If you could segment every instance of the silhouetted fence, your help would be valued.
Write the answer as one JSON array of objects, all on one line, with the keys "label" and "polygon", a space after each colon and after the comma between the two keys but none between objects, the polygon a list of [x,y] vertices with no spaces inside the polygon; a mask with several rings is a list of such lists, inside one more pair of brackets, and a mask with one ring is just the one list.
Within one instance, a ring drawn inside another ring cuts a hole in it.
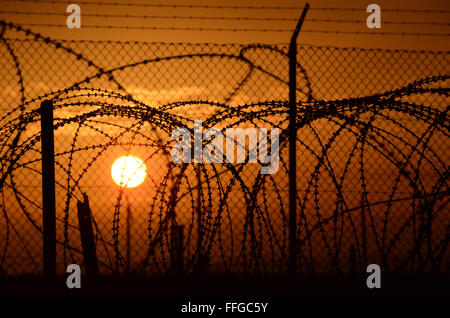
[{"label": "silhouetted fence", "polygon": [[[288,152],[288,46],[147,43],[143,42],[59,41],[46,38],[9,23],[1,40],[1,159],[0,274],[11,275],[42,272],[42,221],[40,104],[50,99],[54,106],[57,250],[58,273],[64,273],[65,265],[73,263],[83,264],[77,205],[87,194],[92,214],[94,237],[100,273],[135,272],[157,275],[172,271],[280,273],[287,269],[289,249]],[[448,52],[411,51],[323,47],[303,45],[297,48],[297,271],[304,273],[327,273],[361,271],[369,263],[379,263],[386,271],[421,272],[444,272],[448,269],[449,214],[448,210],[449,188]],[[170,155],[175,142],[170,136],[176,128],[185,127],[193,134],[195,120],[201,120],[204,128],[280,128],[280,159],[278,172],[271,174],[260,174],[260,164],[248,162],[242,164],[220,163],[174,163]],[[121,188],[111,179],[111,166],[117,158],[129,154],[142,158],[147,168],[147,177],[143,184],[135,188]]]}]

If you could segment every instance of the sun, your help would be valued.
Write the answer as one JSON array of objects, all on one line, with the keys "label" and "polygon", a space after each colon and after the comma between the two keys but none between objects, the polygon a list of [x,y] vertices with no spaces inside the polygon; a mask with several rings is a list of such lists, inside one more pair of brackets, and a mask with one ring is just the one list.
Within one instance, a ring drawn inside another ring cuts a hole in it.
[{"label": "sun", "polygon": [[139,158],[135,156],[130,155],[126,156],[123,156],[117,159],[112,166],[111,170],[111,174],[113,179],[118,186],[124,187],[131,188],[139,186],[145,180],[147,171],[144,162]]}]

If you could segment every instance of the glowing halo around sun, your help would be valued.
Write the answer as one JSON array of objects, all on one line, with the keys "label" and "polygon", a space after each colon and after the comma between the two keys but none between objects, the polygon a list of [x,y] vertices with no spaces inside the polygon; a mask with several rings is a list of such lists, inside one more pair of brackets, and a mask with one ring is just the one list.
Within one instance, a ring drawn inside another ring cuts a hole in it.
[{"label": "glowing halo around sun", "polygon": [[144,163],[140,158],[130,155],[126,156],[123,156],[115,160],[114,164],[112,165],[111,172],[112,177],[116,184],[122,187],[131,188],[139,186],[145,180],[147,172],[146,167]]}]

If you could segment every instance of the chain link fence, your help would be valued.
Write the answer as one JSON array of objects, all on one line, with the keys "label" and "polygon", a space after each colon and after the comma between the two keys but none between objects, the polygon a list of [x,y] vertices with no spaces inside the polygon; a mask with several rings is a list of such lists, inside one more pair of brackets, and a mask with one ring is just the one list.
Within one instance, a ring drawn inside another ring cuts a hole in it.
[{"label": "chain link fence", "polygon": [[[84,263],[77,214],[77,202],[88,196],[93,217],[98,261],[101,273],[133,273],[161,275],[175,268],[185,271],[278,274],[287,270],[289,245],[288,234],[288,47],[263,45],[82,41],[55,41],[12,24],[6,24],[1,41],[1,163],[0,272],[4,275],[38,274],[42,272],[42,214],[40,117],[39,108],[42,101],[53,100],[54,110],[58,273],[63,274],[68,263]],[[323,274],[361,271],[370,263],[380,264],[386,271],[419,272],[446,272],[449,264],[449,187],[448,52],[384,50],[301,45],[298,49],[297,82],[298,111],[297,156],[297,266],[300,273]],[[261,175],[259,163],[247,162],[239,164],[221,163],[174,163],[170,155],[175,142],[170,136],[176,128],[184,127],[193,132],[194,120],[201,120],[204,128],[280,128],[279,170],[273,174]],[[120,188],[111,178],[111,167],[116,159],[127,155],[137,156],[144,161],[147,171],[146,180],[136,188]]]}]

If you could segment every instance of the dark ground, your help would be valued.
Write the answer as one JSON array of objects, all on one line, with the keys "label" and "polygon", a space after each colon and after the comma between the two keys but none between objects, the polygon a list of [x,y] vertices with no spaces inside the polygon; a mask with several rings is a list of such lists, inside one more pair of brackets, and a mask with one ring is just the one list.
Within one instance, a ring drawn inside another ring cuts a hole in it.
[{"label": "dark ground", "polygon": [[82,281],[82,289],[67,289],[63,276],[52,283],[40,277],[12,277],[0,279],[0,303],[15,304],[29,303],[40,304],[52,303],[65,304],[96,304],[115,305],[123,303],[128,304],[142,304],[167,312],[179,313],[182,305],[189,302],[201,304],[210,303],[218,304],[232,301],[253,302],[268,301],[273,312],[293,311],[306,304],[312,304],[319,308],[321,303],[338,304],[361,303],[365,304],[380,303],[438,303],[450,304],[449,276],[382,274],[381,289],[367,289],[366,284],[366,274],[359,276],[282,277],[282,276],[270,277],[223,275],[196,277],[182,277],[168,276],[164,278],[154,278],[134,276],[120,277],[102,277],[97,282]]}]

